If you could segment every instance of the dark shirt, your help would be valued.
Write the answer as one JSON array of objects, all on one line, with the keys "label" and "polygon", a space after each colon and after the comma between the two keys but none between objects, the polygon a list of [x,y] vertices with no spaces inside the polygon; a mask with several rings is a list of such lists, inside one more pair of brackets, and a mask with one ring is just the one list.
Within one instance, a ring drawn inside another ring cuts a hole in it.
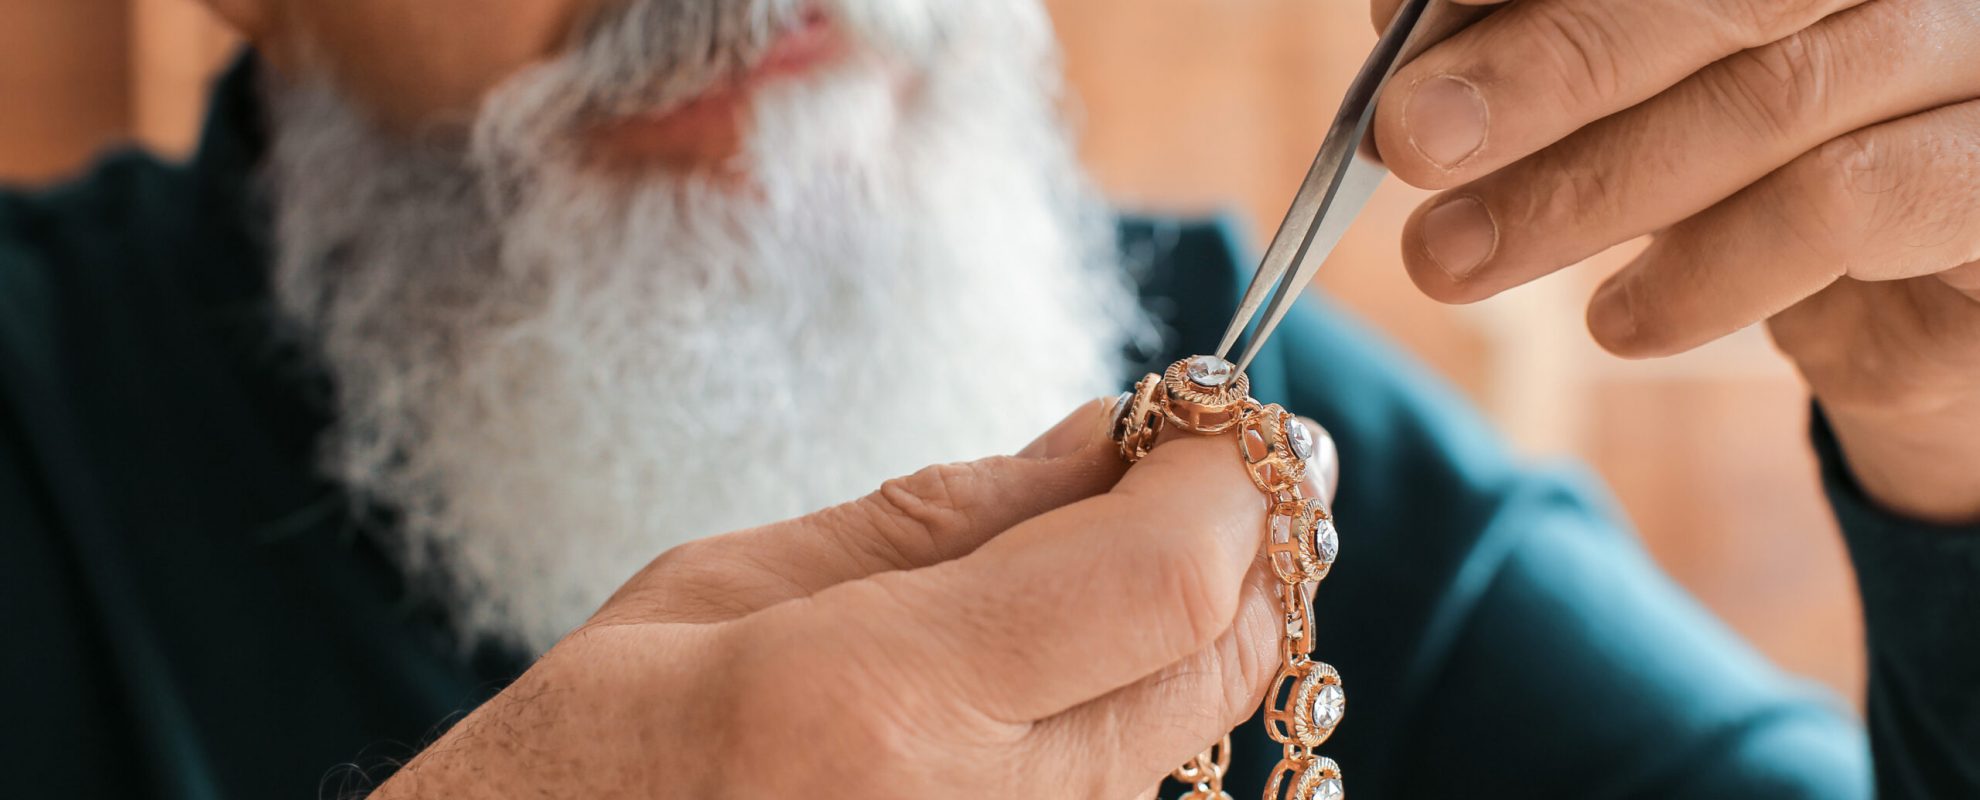
[{"label": "dark shirt", "polygon": [[[79,182],[37,194],[0,194],[0,617],[8,643],[0,662],[0,794],[27,797],[273,798],[357,794],[525,667],[521,653],[461,653],[441,614],[411,589],[337,486],[318,476],[314,448],[328,418],[322,381],[278,334],[267,285],[267,211],[253,187],[264,144],[250,61],[222,81],[198,157],[187,166],[132,153],[108,158]],[[1581,469],[1524,465],[1453,392],[1340,310],[1318,300],[1291,317],[1252,370],[1255,394],[1316,418],[1336,435],[1346,469],[1335,510],[1343,528],[1343,560],[1319,592],[1318,657],[1340,667],[1352,702],[1342,729],[1322,751],[1340,762],[1359,797],[1868,797],[1873,780],[1863,731],[1837,700],[1776,671],[1654,568],[1597,483]],[[1870,719],[1880,786],[1892,797],[1980,797],[1980,529],[1936,529],[1881,513],[1858,492],[1818,420],[1817,449],[1861,579],[1871,655]],[[1227,225],[1125,221],[1121,238],[1148,305],[1172,327],[1164,360],[1209,346],[1250,262]],[[1279,752],[1253,723],[1240,729],[1233,795],[1255,795]]]}]

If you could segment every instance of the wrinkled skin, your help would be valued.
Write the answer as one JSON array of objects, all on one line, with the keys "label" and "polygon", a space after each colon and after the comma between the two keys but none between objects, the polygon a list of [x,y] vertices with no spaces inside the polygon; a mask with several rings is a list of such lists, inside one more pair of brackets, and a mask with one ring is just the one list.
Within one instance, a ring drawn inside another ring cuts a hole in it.
[{"label": "wrinkled skin", "polygon": [[[1129,471],[1100,442],[1097,404],[1019,457],[930,469],[844,507],[679,548],[658,559],[507,690],[463,720],[377,792],[376,797],[799,796],[821,785],[857,797],[1134,796],[1252,712],[1274,667],[1278,613],[1257,550],[1263,510],[1223,439],[1177,440]],[[1638,235],[1659,233],[1657,243],[1594,298],[1588,322],[1603,346],[1629,357],[1675,353],[1765,319],[1825,406],[1866,489],[1893,509],[1935,519],[1980,517],[1980,157],[1980,8],[1967,0],[1520,0],[1401,71],[1379,112],[1378,143],[1401,179],[1447,191],[1414,217],[1405,233],[1404,263],[1429,295],[1453,303],[1483,299]],[[559,49],[604,0],[425,0],[417,9],[392,0],[207,0],[283,72],[325,71],[385,127],[416,136],[463,126],[490,88]],[[732,149],[667,139],[657,160],[674,165]],[[1468,114],[1480,131],[1457,133]]]},{"label": "wrinkled skin", "polygon": [[[1133,797],[1253,713],[1277,667],[1278,589],[1259,551],[1264,504],[1235,461],[1233,437],[1174,437],[1129,471],[1105,436],[1106,404],[1091,403],[1017,456],[932,468],[890,483],[862,500],[798,519],[684,545],[657,559],[508,689],[463,720],[373,797],[796,797],[827,787],[845,797]],[[1308,489],[1314,496],[1338,476],[1332,442],[1323,436]]]},{"label": "wrinkled skin", "polygon": [[[1403,254],[1410,275],[1426,294],[1449,303],[1479,301],[1647,233],[1655,236],[1648,250],[1604,284],[1589,304],[1588,325],[1599,344],[1624,357],[1652,357],[1684,351],[1764,320],[1781,350],[1794,361],[1828,414],[1865,489],[1896,511],[1948,522],[1980,518],[1980,102],[1980,8],[1969,0],[1648,0],[1514,0],[1399,71],[1377,113],[1377,139],[1384,159],[1406,182],[1445,191],[1420,208],[1406,227]],[[1373,16],[1386,21],[1397,4],[1378,0]]]}]

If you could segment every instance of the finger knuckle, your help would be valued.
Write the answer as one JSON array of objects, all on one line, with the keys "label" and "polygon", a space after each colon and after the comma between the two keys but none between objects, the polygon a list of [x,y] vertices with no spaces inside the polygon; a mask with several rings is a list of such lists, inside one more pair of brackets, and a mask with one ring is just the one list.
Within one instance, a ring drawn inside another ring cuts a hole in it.
[{"label": "finger knuckle", "polygon": [[1791,193],[1787,215],[1790,229],[1823,264],[1832,265],[1833,277],[1848,273],[1878,212],[1877,208],[1887,191],[1874,188],[1886,182],[1890,167],[1883,148],[1871,137],[1853,134],[1826,143],[1795,165],[1786,176],[1783,191]]},{"label": "finger knuckle", "polygon": [[1875,137],[1858,132],[1843,136],[1824,144],[1813,153],[1810,160],[1814,173],[1822,177],[1823,196],[1829,200],[1828,206],[1832,213],[1854,217],[1862,210],[1864,205],[1887,193],[1893,188],[1894,168],[1888,152]]},{"label": "finger knuckle", "polygon": [[1553,176],[1542,185],[1550,187],[1537,195],[1527,209],[1523,227],[1541,230],[1554,230],[1560,225],[1573,224],[1594,219],[1613,219],[1617,210],[1617,176],[1606,166],[1549,160],[1546,170]]},{"label": "finger knuckle", "polygon": [[1749,129],[1771,140],[1792,139],[1806,129],[1808,120],[1825,118],[1832,102],[1834,89],[1833,56],[1827,37],[1815,31],[1803,31],[1762,47],[1743,51],[1727,59],[1725,69],[1712,73],[1717,76],[1709,85],[1722,100],[1721,110],[1741,116]]},{"label": "finger knuckle", "polygon": [[1532,18],[1539,34],[1535,39],[1563,78],[1562,85],[1569,101],[1578,106],[1596,105],[1617,97],[1625,83],[1626,70],[1624,64],[1629,58],[1627,44],[1614,35],[1609,17],[1583,4],[1560,3],[1533,5]]},{"label": "finger knuckle", "polygon": [[1731,43],[1744,48],[1758,47],[1777,40],[1825,14],[1833,4],[1833,0],[1719,0],[1706,5],[1716,16]]},{"label": "finger knuckle", "polygon": [[962,532],[972,527],[976,488],[996,467],[986,462],[973,462],[931,466],[905,477],[889,480],[861,502],[868,514],[901,536],[883,537],[902,551],[899,556],[904,563],[927,563],[944,549],[944,543],[958,538]]},{"label": "finger knuckle", "polygon": [[1918,189],[1936,180],[1919,172],[1938,161],[1929,144],[1887,137],[1875,131],[1859,131],[1828,142],[1808,157],[1809,182],[1813,182],[1811,222],[1822,227],[1845,258],[1838,273],[1873,280],[1903,276],[1879,265],[1904,264],[1904,258],[1882,258],[1897,249],[1916,247],[1927,248],[1962,237],[1971,224],[1960,205],[1926,201],[1935,193]]},{"label": "finger knuckle", "polygon": [[592,622],[598,624],[661,620],[680,621],[729,614],[747,607],[746,599],[736,596],[721,538],[695,540],[676,545],[656,557],[617,590],[593,617]]},{"label": "finger knuckle", "polygon": [[703,570],[719,561],[722,548],[718,538],[690,540],[671,547],[652,560],[642,572],[646,575],[662,578],[673,575],[695,573]]}]

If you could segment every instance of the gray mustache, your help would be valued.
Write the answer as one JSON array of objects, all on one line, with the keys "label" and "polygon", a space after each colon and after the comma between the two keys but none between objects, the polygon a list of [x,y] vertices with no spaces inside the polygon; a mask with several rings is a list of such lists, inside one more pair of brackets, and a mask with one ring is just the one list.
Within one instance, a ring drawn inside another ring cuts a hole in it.
[{"label": "gray mustache", "polygon": [[781,36],[803,24],[807,11],[820,4],[806,0],[627,0],[613,5],[581,27],[570,52],[577,69],[573,88],[582,94],[581,107],[593,113],[627,113],[666,107],[699,95],[714,84],[744,72]]}]

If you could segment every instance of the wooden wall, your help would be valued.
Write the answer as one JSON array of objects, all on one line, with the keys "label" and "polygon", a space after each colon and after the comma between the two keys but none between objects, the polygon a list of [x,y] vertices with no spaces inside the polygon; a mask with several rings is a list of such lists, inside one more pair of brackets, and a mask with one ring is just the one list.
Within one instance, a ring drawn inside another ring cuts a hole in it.
[{"label": "wooden wall", "polygon": [[[1385,189],[1322,274],[1325,288],[1401,342],[1478,402],[1521,448],[1537,457],[1575,456],[1593,463],[1613,485],[1654,556],[1728,622],[1779,662],[1856,697],[1862,678],[1860,633],[1846,562],[1818,492],[1804,437],[1805,397],[1757,330],[1682,358],[1646,364],[1618,362],[1595,351],[1581,327],[1581,304],[1613,256],[1493,301],[1461,308],[1441,307],[1415,293],[1394,257],[1401,221],[1423,193],[1393,184]],[[1373,36],[1362,0],[1050,0],[1062,32],[1089,164],[1105,188],[1125,206],[1153,210],[1240,213],[1261,239],[1274,227],[1322,135],[1337,98]],[[73,171],[100,147],[133,139],[173,155],[187,151],[195,133],[205,82],[236,45],[189,0],[0,0],[0,181],[42,181]]]},{"label": "wooden wall", "polygon": [[71,172],[104,148],[135,141],[175,154],[190,150],[202,112],[205,83],[235,48],[235,39],[190,0],[0,0],[0,181],[47,181]]}]

